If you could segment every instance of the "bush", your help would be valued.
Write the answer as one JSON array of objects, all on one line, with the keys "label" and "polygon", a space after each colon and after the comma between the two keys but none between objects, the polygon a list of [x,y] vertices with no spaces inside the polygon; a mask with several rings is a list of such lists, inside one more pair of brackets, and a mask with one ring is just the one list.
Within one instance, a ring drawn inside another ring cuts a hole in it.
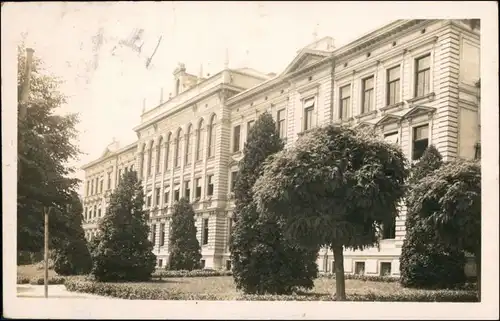
[{"label": "bush", "polygon": [[[213,301],[225,299],[224,294],[206,293],[185,293],[162,288],[152,287],[147,284],[135,285],[124,283],[104,283],[84,281],[75,279],[69,279],[64,284],[68,291],[88,293],[98,295],[125,299],[148,300],[209,300]],[[434,291],[417,290],[412,292],[408,291],[399,291],[391,293],[381,293],[369,292],[365,294],[349,294],[346,300],[353,301],[422,302],[478,302],[478,297],[475,291],[440,290]],[[239,294],[233,300],[258,301],[333,301],[332,295],[311,293],[296,293],[291,295],[251,295]]]},{"label": "bush", "polygon": [[186,270],[173,270],[163,271],[159,270],[152,273],[152,278],[160,278],[158,279],[167,278],[193,277],[209,277],[228,276],[232,276],[232,271],[222,270],[194,270],[190,271]]},{"label": "bush", "polygon": [[168,270],[191,270],[198,269],[200,266],[202,256],[199,242],[196,236],[195,215],[193,208],[187,199],[183,197],[174,206],[172,217],[169,240],[170,242],[170,250],[169,259],[165,269]]},{"label": "bush", "polygon": [[[48,283],[49,285],[64,284],[66,279],[64,277],[60,277],[56,276],[54,277],[49,277],[48,279]],[[33,277],[29,282],[29,284],[34,285],[44,285],[44,277]]]},{"label": "bush", "polygon": [[243,154],[234,188],[235,206],[233,213],[234,226],[230,241],[230,248],[233,271],[233,277],[238,288],[247,293],[290,293],[299,288],[310,289],[314,286],[313,280],[317,277],[318,271],[316,261],[318,249],[303,249],[285,239],[281,220],[257,210],[254,202],[252,188],[261,173],[264,162],[277,152],[283,149],[283,142],[279,136],[272,116],[266,112],[259,116],[254,125],[250,130],[244,147]]},{"label": "bush", "polygon": [[144,201],[144,195],[142,185],[138,182],[136,172],[131,171],[125,173],[114,193],[112,193],[107,214],[102,218],[99,224],[99,242],[92,254],[93,266],[91,272],[98,281],[142,281],[149,280],[156,264],[156,257],[153,253],[153,244],[148,239],[149,228],[147,223],[148,215],[143,209]]},{"label": "bush", "polygon": [[400,264],[401,276],[400,281],[403,286],[413,288],[454,288],[464,283],[466,279],[464,268],[465,266],[465,254],[461,251],[455,250],[441,242],[435,242],[433,238],[435,231],[419,217],[420,213],[414,211],[414,199],[411,194],[415,192],[415,187],[426,177],[430,175],[442,166],[442,157],[435,147],[431,145],[426,150],[419,161],[412,169],[411,177],[409,181],[410,188],[407,203],[406,236],[403,243]]}]

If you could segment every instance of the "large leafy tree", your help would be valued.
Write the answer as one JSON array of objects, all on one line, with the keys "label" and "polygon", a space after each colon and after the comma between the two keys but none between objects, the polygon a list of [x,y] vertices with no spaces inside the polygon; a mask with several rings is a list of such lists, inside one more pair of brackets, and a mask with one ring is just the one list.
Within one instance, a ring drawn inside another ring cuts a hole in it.
[{"label": "large leafy tree", "polygon": [[259,208],[269,215],[277,215],[283,218],[286,227],[285,232],[291,242],[296,242],[305,247],[328,247],[333,250],[335,262],[336,286],[336,300],[345,300],[345,284],[343,262],[343,248],[360,249],[378,244],[378,232],[381,224],[390,223],[398,214],[398,205],[405,193],[405,180],[408,174],[407,161],[400,148],[371,136],[358,133],[351,129],[330,125],[312,130],[300,138],[293,147],[275,154],[270,161],[266,162],[263,175],[257,181],[254,187],[256,201]]},{"label": "large leafy tree", "polygon": [[99,224],[99,243],[92,253],[93,261],[92,273],[98,281],[144,281],[150,279],[151,275],[155,268],[156,262],[156,257],[153,253],[153,243],[148,240],[149,228],[147,221],[147,213],[143,210],[144,200],[144,194],[141,184],[137,179],[136,171],[130,171],[123,174],[122,179],[115,191],[111,194],[108,211]]},{"label": "large leafy tree", "polygon": [[200,244],[196,236],[197,230],[195,224],[195,214],[192,206],[187,199],[183,197],[177,202],[174,205],[170,230],[169,241],[170,252],[169,257],[169,261],[166,267],[171,270],[192,270],[200,268],[201,260],[202,257]]},{"label": "large leafy tree", "polygon": [[[407,287],[436,288],[445,288],[454,286],[463,283],[466,279],[464,270],[465,260],[465,256],[463,251],[455,249],[440,241],[436,242],[433,240],[434,231],[430,225],[426,224],[419,214],[412,211],[417,207],[410,203],[416,199],[409,196],[407,199],[407,218],[405,223],[406,227],[406,236],[402,247],[402,251],[400,259],[400,268],[401,274],[400,281],[402,285]],[[411,178],[409,181],[409,193],[412,193],[412,187],[419,184],[421,180],[440,168],[443,164],[442,157],[436,148],[431,145],[426,150],[419,161],[411,170]]]},{"label": "large leafy tree", "polygon": [[411,207],[407,210],[417,214],[422,224],[428,225],[428,229],[435,232],[431,234],[434,242],[441,242],[458,251],[464,251],[474,254],[478,279],[478,287],[480,295],[481,271],[481,170],[479,162],[458,159],[444,164],[438,170],[433,172],[414,186],[409,197],[409,203]]},{"label": "large leafy tree", "polygon": [[314,279],[318,274],[316,261],[318,249],[305,249],[291,243],[283,237],[283,220],[278,216],[264,215],[257,210],[253,198],[252,187],[261,173],[262,165],[267,157],[283,149],[283,143],[276,130],[275,122],[269,113],[263,113],[257,120],[249,132],[249,136],[245,145],[236,183],[234,188],[235,198],[235,208],[233,213],[234,223],[230,246],[234,280],[238,288],[248,293],[288,293],[299,288],[312,288]]},{"label": "large leafy tree", "polygon": [[63,230],[66,238],[56,240],[60,243],[56,246],[54,253],[54,268],[55,272],[61,275],[71,275],[88,274],[92,267],[92,262],[90,253],[87,244],[82,226],[82,219],[83,207],[77,193],[75,191],[72,195],[72,202],[56,217],[64,217],[65,219],[58,222],[60,226],[56,227],[60,230]]},{"label": "large leafy tree", "polygon": [[[49,220],[49,226],[51,233],[51,247],[57,245],[60,239],[66,238],[65,230],[58,229],[63,211],[56,211],[71,203],[80,180],[69,177],[76,171],[67,163],[77,158],[80,152],[74,141],[77,136],[76,126],[78,119],[76,114],[61,115],[56,112],[66,101],[64,96],[59,90],[60,81],[55,77],[49,74],[44,70],[42,61],[35,56],[33,60],[31,76],[31,84],[28,99],[24,103],[27,108],[26,118],[18,120],[18,169],[21,173],[18,177],[17,216],[17,237],[18,251],[37,252],[43,250],[44,207],[51,207],[55,209]],[[21,44],[18,48],[18,97],[20,97],[25,77],[24,73],[26,61],[24,54],[24,48]]]}]

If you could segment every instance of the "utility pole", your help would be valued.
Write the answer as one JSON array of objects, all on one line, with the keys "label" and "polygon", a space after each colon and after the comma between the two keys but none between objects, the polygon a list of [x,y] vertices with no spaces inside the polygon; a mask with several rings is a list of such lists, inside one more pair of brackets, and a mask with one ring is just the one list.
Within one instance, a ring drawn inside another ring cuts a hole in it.
[{"label": "utility pole", "polygon": [[48,265],[49,239],[49,215],[52,209],[52,207],[45,207],[44,210],[44,298],[48,298]]},{"label": "utility pole", "polygon": [[[26,106],[29,96],[31,77],[32,62],[33,54],[34,50],[31,48],[27,48],[26,52],[25,78],[22,87],[21,95],[19,103],[19,119],[21,122],[25,121],[27,113],[27,106]],[[19,151],[22,150],[22,138],[18,142],[18,159],[19,157]],[[18,168],[17,177],[19,181],[21,169],[18,163]]]}]

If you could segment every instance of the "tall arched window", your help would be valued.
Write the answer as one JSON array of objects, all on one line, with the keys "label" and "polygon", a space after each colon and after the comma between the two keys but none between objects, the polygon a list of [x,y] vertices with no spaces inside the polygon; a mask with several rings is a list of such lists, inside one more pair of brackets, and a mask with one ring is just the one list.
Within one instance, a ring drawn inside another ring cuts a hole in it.
[{"label": "tall arched window", "polygon": [[139,172],[140,170],[139,177],[142,179],[144,175],[145,157],[145,152],[146,144],[143,144],[140,154],[140,165]]},{"label": "tall arched window", "polygon": [[215,155],[215,151],[216,135],[215,127],[217,119],[216,115],[213,115],[210,121],[209,128],[209,133],[208,152],[208,157],[211,157]]},{"label": "tall arched window", "polygon": [[186,166],[187,165],[191,164],[192,158],[192,143],[191,145],[192,137],[192,126],[193,125],[189,124],[186,135],[186,143],[185,158],[184,162]]},{"label": "tall arched window", "polygon": [[197,161],[201,160],[203,156],[204,139],[203,130],[203,118],[199,123],[197,132],[196,147],[196,154],[195,156]]},{"label": "tall arched window", "polygon": [[151,141],[149,145],[148,156],[147,174],[147,176],[150,176],[152,172],[153,166],[152,158],[153,154],[153,141]]},{"label": "tall arched window", "polygon": [[180,148],[182,141],[182,131],[180,128],[177,133],[176,142],[175,154],[175,158],[174,167],[179,167],[181,163],[181,148]]},{"label": "tall arched window", "polygon": [[156,159],[155,168],[155,172],[157,175],[160,171],[161,157],[161,151],[163,138],[164,137],[160,136],[156,147]]},{"label": "tall arched window", "polygon": [[169,168],[170,164],[170,147],[171,133],[168,133],[165,145],[165,162],[164,167],[166,171]]}]

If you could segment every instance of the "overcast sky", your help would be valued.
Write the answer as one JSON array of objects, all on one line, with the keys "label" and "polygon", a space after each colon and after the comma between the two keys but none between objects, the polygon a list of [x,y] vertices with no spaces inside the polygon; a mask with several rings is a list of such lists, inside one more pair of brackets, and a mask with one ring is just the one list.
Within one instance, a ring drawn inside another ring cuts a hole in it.
[{"label": "overcast sky", "polygon": [[[26,44],[35,50],[35,55],[44,61],[48,70],[66,81],[61,89],[70,98],[62,112],[79,112],[81,121],[77,128],[80,132],[79,146],[84,153],[74,165],[78,166],[98,158],[114,136],[125,144],[132,142],[137,138],[132,128],[139,123],[139,118],[142,108],[142,100],[146,98],[147,110],[159,104],[161,86],[165,99],[172,90],[172,73],[179,61],[185,63],[188,72],[197,75],[202,64],[204,75],[217,73],[223,67],[226,48],[229,54],[229,68],[237,68],[247,66],[266,73],[282,71],[291,61],[299,49],[312,42],[315,29],[319,38],[326,36],[333,37],[337,48],[396,19],[411,17],[412,9],[409,3],[327,2],[181,2],[165,2],[21,3],[12,5],[10,13],[19,23],[15,32],[18,39],[24,34]],[[144,29],[143,46],[140,55],[127,47],[117,46],[112,55],[113,48],[120,42],[130,36],[134,29]],[[145,60],[152,54],[161,35],[162,39],[149,70],[145,69]],[[407,15],[400,14],[404,7],[408,11]]]}]

